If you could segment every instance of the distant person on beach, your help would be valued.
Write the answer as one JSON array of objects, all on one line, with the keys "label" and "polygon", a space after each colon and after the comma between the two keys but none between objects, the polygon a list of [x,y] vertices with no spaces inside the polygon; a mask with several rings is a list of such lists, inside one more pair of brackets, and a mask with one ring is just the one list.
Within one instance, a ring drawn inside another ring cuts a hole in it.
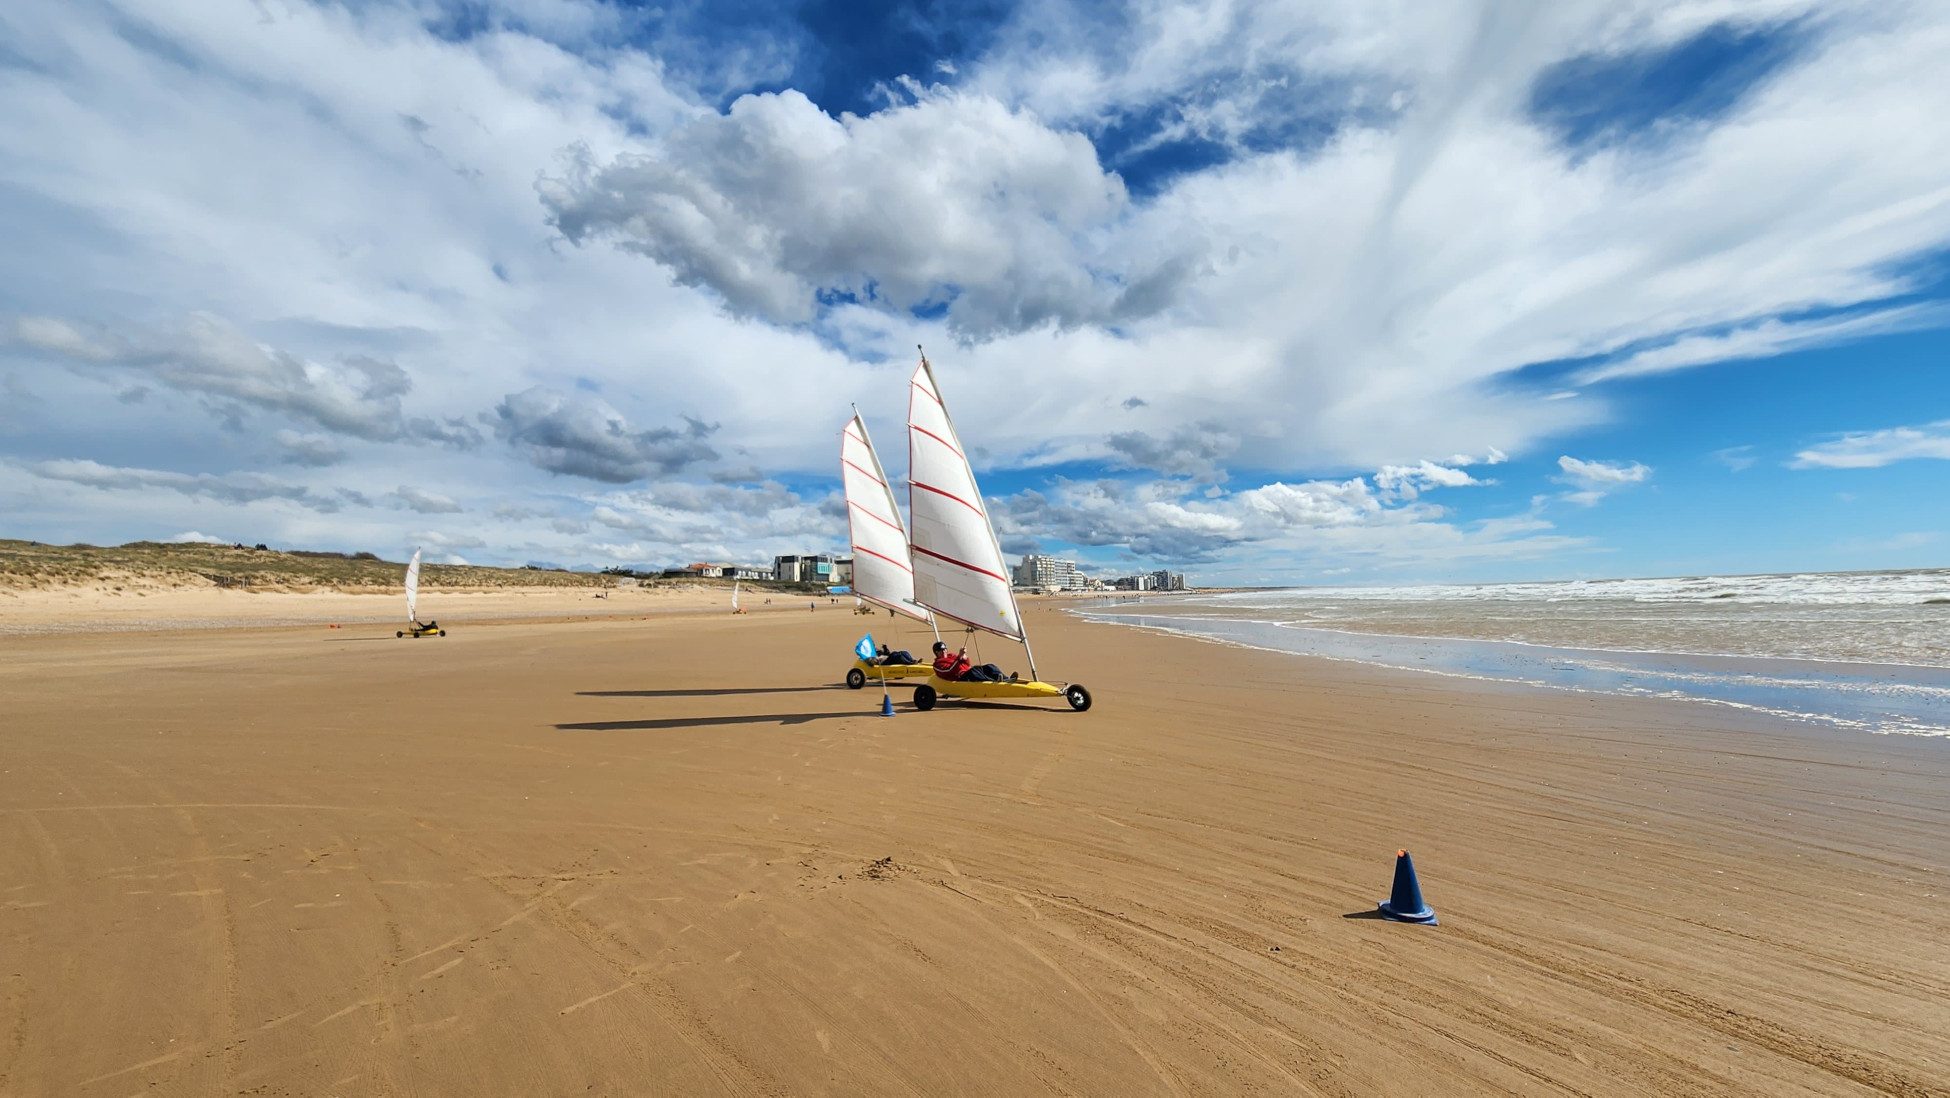
[{"label": "distant person on beach", "polygon": [[1008,678],[993,662],[975,667],[965,655],[965,648],[952,654],[948,653],[944,642],[937,641],[933,647],[934,659],[933,664],[936,674],[946,681],[1001,682]]}]

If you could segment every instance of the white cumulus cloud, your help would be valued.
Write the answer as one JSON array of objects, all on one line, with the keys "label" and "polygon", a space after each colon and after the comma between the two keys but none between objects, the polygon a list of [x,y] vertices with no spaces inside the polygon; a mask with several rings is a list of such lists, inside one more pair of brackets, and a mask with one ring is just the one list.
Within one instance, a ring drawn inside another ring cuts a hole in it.
[{"label": "white cumulus cloud", "polygon": [[958,330],[983,335],[1055,324],[1116,323],[1148,315],[1171,303],[1196,263],[1195,241],[1138,240],[1120,231],[1134,213],[1120,178],[1101,169],[1092,142],[990,98],[935,89],[867,116],[830,116],[797,91],[741,96],[725,113],[701,116],[661,136],[660,149],[598,161],[586,148],[573,151],[561,174],[544,178],[540,192],[554,224],[571,240],[608,239],[660,262],[682,283],[710,288],[739,312],[790,325],[815,318],[821,295],[844,294],[898,310],[938,304]]}]

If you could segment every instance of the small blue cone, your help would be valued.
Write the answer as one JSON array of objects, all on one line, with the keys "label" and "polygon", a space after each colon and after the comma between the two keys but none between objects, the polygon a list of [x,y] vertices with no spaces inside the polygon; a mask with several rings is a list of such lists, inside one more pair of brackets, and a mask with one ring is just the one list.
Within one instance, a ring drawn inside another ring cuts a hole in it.
[{"label": "small blue cone", "polygon": [[891,717],[895,716],[895,710],[890,695],[883,693],[883,706],[880,715],[884,717]]},{"label": "small blue cone", "polygon": [[1437,925],[1436,913],[1424,901],[1411,857],[1406,850],[1398,850],[1390,898],[1377,904],[1382,917],[1390,920],[1428,925]]}]

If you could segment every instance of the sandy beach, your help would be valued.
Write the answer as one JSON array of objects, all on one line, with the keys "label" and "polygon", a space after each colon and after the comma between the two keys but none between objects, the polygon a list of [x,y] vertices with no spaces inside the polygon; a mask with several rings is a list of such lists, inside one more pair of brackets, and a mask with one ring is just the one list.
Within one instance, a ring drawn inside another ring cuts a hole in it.
[{"label": "sandy beach", "polygon": [[[212,593],[197,614],[129,612],[116,629],[85,631],[87,612],[0,639],[0,1094],[1651,1094],[1950,1094],[1950,749],[1942,741],[1838,734],[1689,703],[1559,694],[1355,667],[1080,622],[1047,603],[1027,608],[1045,678],[1087,683],[1095,708],[951,706],[878,718],[879,694],[836,686],[864,623],[844,606],[732,616],[711,605],[558,593],[559,606],[502,594],[435,607],[449,637],[396,641],[393,599]],[[1371,919],[1399,846],[1412,850],[1442,925],[1427,929]],[[159,620],[237,621],[253,628],[144,630]],[[984,656],[1019,668],[1011,645],[984,643]],[[885,638],[920,647],[926,634],[893,628]]]},{"label": "sandy beach", "polygon": [[[236,592],[201,586],[128,591],[98,582],[45,588],[0,587],[0,635],[130,632],[314,625],[399,628],[405,618],[400,592],[335,590]],[[460,614],[473,624],[503,624],[515,621],[571,621],[701,612],[728,608],[729,589],[700,585],[688,586],[621,587],[601,590],[541,587],[491,591],[431,589],[422,603],[422,616],[431,621]],[[743,599],[748,613],[808,611],[808,597],[757,592]],[[827,596],[812,601],[829,606]]]}]

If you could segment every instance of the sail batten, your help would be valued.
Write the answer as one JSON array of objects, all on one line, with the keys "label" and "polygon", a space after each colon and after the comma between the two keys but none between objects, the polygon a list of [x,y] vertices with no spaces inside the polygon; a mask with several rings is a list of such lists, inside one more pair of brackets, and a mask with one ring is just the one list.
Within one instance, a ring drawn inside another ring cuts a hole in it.
[{"label": "sail batten", "polygon": [[856,547],[856,552],[865,553],[889,564],[911,575],[913,570],[908,564],[883,555],[862,547]]},{"label": "sail batten", "polygon": [[1007,583],[1006,577],[978,566],[951,558],[924,548],[916,547],[916,551],[923,553],[936,560]]},{"label": "sail batten", "polygon": [[[932,622],[932,614],[914,600],[914,573],[908,546],[908,534],[886,474],[873,447],[862,417],[856,413],[843,432],[841,448],[841,471],[847,504],[849,539],[853,555],[853,593],[867,601],[921,622]],[[858,515],[872,521],[857,521]]]},{"label": "sail batten", "polygon": [[922,359],[910,385],[909,432],[911,542],[916,600],[939,615],[988,632],[1027,643],[1007,574],[1007,566],[982,501],[981,492],[926,358]]},{"label": "sail batten", "polygon": [[[905,538],[905,529],[899,525],[856,505],[849,502],[849,506],[853,507],[863,516],[901,534]],[[863,550],[869,552],[873,550]]]}]

